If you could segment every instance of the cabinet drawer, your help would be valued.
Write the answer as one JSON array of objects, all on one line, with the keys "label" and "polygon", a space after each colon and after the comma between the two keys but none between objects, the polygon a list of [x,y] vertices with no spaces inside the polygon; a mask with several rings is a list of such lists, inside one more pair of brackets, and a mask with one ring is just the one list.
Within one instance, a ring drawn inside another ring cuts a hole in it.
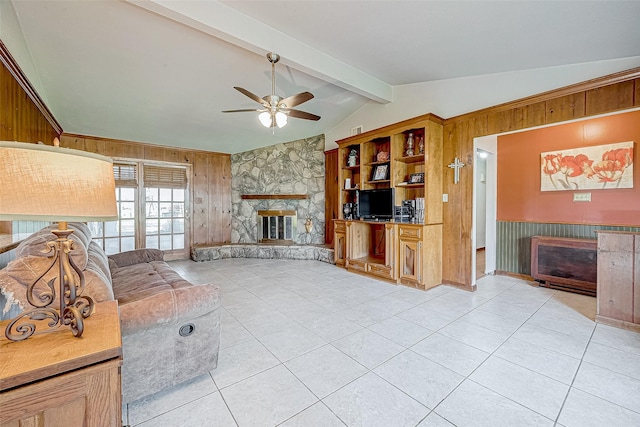
[{"label": "cabinet drawer", "polygon": [[345,232],[346,228],[345,223],[344,221],[335,221],[334,224],[334,231],[337,232]]},{"label": "cabinet drawer", "polygon": [[346,263],[346,267],[347,269],[357,271],[366,272],[366,263],[367,262],[356,259],[347,259]]},{"label": "cabinet drawer", "polygon": [[386,279],[394,279],[393,270],[390,266],[386,266],[382,264],[374,264],[368,263],[366,267],[366,271],[371,274],[379,276]]},{"label": "cabinet drawer", "polygon": [[399,228],[399,236],[401,237],[410,238],[421,239],[422,237],[422,226],[414,227],[400,225]]}]

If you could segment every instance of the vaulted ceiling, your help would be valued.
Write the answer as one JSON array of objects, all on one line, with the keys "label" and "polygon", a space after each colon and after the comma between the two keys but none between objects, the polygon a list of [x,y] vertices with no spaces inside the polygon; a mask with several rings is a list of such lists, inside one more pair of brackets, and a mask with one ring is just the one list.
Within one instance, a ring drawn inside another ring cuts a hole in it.
[{"label": "vaulted ceiling", "polygon": [[[232,153],[321,134],[333,128],[367,103],[393,103],[394,87],[446,79],[640,56],[640,1],[336,1],[180,1],[158,0],[50,1],[2,0],[0,35],[63,128],[64,132]],[[316,97],[296,108],[321,116],[319,122],[291,118],[285,128],[266,129],[257,121],[257,113],[223,114],[221,110],[260,108],[258,104],[232,88],[238,85],[262,97],[271,93],[271,67],[265,55],[272,50],[283,57],[276,67],[276,94],[285,97],[308,90]]]}]

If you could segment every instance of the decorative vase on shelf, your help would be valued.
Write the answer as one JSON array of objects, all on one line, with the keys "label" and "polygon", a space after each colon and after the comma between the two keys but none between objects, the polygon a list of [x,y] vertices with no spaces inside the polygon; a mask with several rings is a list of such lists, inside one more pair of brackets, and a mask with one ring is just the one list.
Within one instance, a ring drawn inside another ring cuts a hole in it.
[{"label": "decorative vase on shelf", "polygon": [[419,138],[418,136],[418,153],[420,154],[424,154],[424,139],[421,135]]},{"label": "decorative vase on shelf", "polygon": [[348,158],[348,165],[349,167],[353,167],[357,165],[357,152],[356,150],[352,150],[349,155]]},{"label": "decorative vase on shelf", "polygon": [[412,132],[411,131],[408,135],[406,143],[407,148],[406,149],[405,156],[412,156],[414,155],[414,151],[413,147],[414,143],[414,137]]}]

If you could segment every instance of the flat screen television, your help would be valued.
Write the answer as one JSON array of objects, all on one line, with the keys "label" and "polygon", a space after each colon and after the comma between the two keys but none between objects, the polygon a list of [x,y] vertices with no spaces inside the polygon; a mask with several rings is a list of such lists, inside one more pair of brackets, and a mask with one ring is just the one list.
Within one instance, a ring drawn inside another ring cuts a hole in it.
[{"label": "flat screen television", "polygon": [[358,194],[358,209],[359,217],[363,219],[376,220],[389,220],[393,219],[394,203],[394,188],[386,188],[384,189],[361,190]]}]

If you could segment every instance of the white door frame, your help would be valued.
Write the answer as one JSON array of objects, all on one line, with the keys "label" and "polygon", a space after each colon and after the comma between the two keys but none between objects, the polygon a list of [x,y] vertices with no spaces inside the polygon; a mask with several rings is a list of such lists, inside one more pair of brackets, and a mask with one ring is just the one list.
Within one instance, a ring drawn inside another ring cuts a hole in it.
[{"label": "white door frame", "polygon": [[[497,208],[497,135],[492,135],[488,136],[474,138],[474,162],[478,149],[488,153],[486,169],[486,230],[485,261],[485,274],[495,272],[496,266],[496,251],[497,241],[496,232]],[[476,223],[476,210],[477,180],[478,168],[474,168],[473,185],[472,231],[471,235],[472,241],[471,247],[472,253],[472,285],[476,286],[476,239],[475,232],[477,228]]]}]

